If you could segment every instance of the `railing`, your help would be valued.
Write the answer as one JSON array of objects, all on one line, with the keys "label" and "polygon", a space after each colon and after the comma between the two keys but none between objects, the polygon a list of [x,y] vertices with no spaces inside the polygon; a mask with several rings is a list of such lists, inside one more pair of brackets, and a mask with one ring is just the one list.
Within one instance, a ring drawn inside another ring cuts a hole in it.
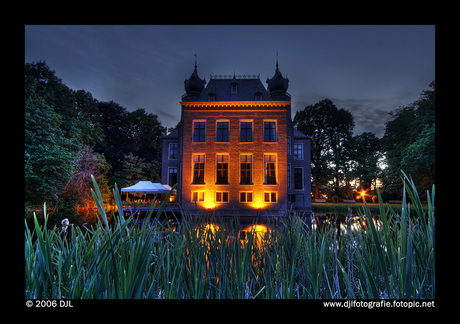
[{"label": "railing", "polygon": [[[148,212],[149,211],[151,207],[151,203],[146,203],[126,202],[122,202],[123,211],[128,212],[144,211]],[[180,206],[176,203],[166,203],[165,206],[164,211],[178,210]],[[157,203],[154,210],[158,210],[161,206],[161,202],[157,202]]]},{"label": "railing", "polygon": [[234,79],[232,78],[241,79],[260,79],[260,74],[256,75],[218,75],[210,75],[210,79]]}]

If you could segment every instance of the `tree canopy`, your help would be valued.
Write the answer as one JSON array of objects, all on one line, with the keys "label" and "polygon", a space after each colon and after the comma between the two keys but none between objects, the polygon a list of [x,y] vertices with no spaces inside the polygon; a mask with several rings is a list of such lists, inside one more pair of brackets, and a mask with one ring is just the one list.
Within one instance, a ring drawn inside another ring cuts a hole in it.
[{"label": "tree canopy", "polygon": [[159,181],[161,170],[161,136],[166,134],[166,127],[162,126],[157,115],[146,112],[143,108],[131,112],[114,102],[99,102],[86,90],[72,90],[43,62],[25,63],[25,153],[24,157],[25,173],[25,196],[26,206],[39,205],[47,202],[64,211],[74,210],[76,205],[85,205],[86,201],[92,199],[89,194],[90,177],[92,173],[101,184],[101,190],[110,198],[109,186],[113,185],[112,176],[116,173],[116,179],[123,183],[131,177],[131,172],[126,165],[139,163],[142,170],[142,176],[151,181]]},{"label": "tree canopy", "polygon": [[421,197],[426,195],[426,191],[435,181],[435,83],[434,81],[429,85],[431,89],[423,91],[420,98],[411,104],[393,110],[390,114],[392,119],[386,123],[385,133],[383,137],[382,144],[385,154],[385,160],[388,166],[385,171],[384,177],[384,189],[391,193],[401,192],[400,169],[404,170],[406,173],[411,175],[418,185]]}]

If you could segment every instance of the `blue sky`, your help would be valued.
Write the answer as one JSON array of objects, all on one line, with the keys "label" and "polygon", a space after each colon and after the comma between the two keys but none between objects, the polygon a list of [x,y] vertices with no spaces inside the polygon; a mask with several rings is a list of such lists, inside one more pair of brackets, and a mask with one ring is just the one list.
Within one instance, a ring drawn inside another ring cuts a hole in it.
[{"label": "blue sky", "polygon": [[99,25],[95,26],[77,25],[30,25],[25,27],[25,62],[44,60],[70,88],[89,90],[98,101],[114,101],[131,111],[143,107],[149,112],[157,114],[164,126],[174,127],[180,119],[180,100],[184,92],[183,82],[192,73],[196,53],[198,58],[198,75],[209,81],[209,74],[259,74],[264,86],[267,77],[271,77],[274,72],[277,52],[281,72],[290,79],[288,92],[292,95],[292,113],[326,98],[331,99],[338,108],[345,108],[352,112],[355,118],[355,135],[369,130],[381,138],[390,111],[415,101],[435,78],[435,27],[430,25],[417,26],[411,25],[358,26],[322,25],[153,25]]}]

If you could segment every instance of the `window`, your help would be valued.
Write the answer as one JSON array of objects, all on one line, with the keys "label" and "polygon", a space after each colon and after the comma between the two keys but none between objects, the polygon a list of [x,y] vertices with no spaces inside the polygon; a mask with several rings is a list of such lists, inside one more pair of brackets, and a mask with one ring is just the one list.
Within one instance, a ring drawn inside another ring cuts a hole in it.
[{"label": "window", "polygon": [[229,200],[229,192],[216,191],[216,197],[215,201],[218,202],[228,202]]},{"label": "window", "polygon": [[192,201],[195,202],[204,202],[204,191],[193,191],[192,194]]},{"label": "window", "polygon": [[262,93],[260,92],[256,92],[254,95],[254,100],[257,101],[261,101],[262,99]]},{"label": "window", "polygon": [[303,168],[294,168],[294,189],[301,190],[303,189]]},{"label": "window", "polygon": [[244,121],[240,122],[240,142],[253,142],[253,125],[252,121]]},{"label": "window", "polygon": [[179,158],[178,157],[178,144],[176,143],[170,143],[169,146],[169,155],[168,155],[170,160]]},{"label": "window", "polygon": [[228,155],[217,155],[217,179],[216,184],[228,184]]},{"label": "window", "polygon": [[240,142],[253,142],[252,127],[252,121],[242,121],[244,122],[240,122]]},{"label": "window", "polygon": [[231,85],[231,93],[237,93],[238,89],[238,84],[236,82],[232,82]]},{"label": "window", "polygon": [[264,192],[264,202],[269,203],[276,203],[277,201],[277,192]]},{"label": "window", "polygon": [[194,121],[194,127],[193,138],[193,142],[206,142],[206,131],[205,133],[206,122],[202,121]]},{"label": "window", "polygon": [[208,101],[216,101],[216,97],[215,93],[208,93]]},{"label": "window", "polygon": [[291,189],[291,164],[289,163],[287,167],[287,188],[290,189]]},{"label": "window", "polygon": [[251,178],[252,170],[252,155],[240,155],[240,184],[252,184],[252,176]]},{"label": "window", "polygon": [[245,192],[240,192],[240,202],[247,203],[252,203],[253,201],[253,192],[251,191],[243,191]]},{"label": "window", "polygon": [[217,122],[217,123],[216,142],[229,142],[229,123],[228,121],[226,122]]},{"label": "window", "polygon": [[264,184],[277,184],[276,179],[276,155],[275,155],[268,154],[264,155],[264,162],[265,180]]},{"label": "window", "polygon": [[289,135],[287,138],[287,154],[291,154],[291,138]]},{"label": "window", "polygon": [[205,160],[205,156],[204,154],[202,155],[193,155],[193,184],[205,184],[204,180]]},{"label": "window", "polygon": [[172,167],[168,168],[168,183],[171,187],[172,186],[178,183],[177,180],[177,169],[178,171],[177,167]]},{"label": "window", "polygon": [[303,158],[303,144],[294,144],[294,159],[302,160]]},{"label": "window", "polygon": [[277,142],[276,122],[274,121],[265,121],[264,124],[264,132],[263,136],[264,138],[264,142]]}]

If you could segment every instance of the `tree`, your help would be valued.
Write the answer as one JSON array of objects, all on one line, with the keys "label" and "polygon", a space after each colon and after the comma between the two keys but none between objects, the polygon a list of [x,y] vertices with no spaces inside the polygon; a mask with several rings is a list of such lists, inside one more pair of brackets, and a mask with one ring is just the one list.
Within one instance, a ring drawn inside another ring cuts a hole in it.
[{"label": "tree", "polygon": [[309,105],[303,110],[296,112],[294,119],[294,125],[298,130],[307,135],[313,136],[311,148],[312,177],[316,185],[316,190],[315,197],[319,199],[319,188],[320,184],[325,184],[331,180],[335,180],[336,187],[338,187],[340,180],[345,178],[347,170],[347,166],[349,146],[354,126],[354,119],[352,114],[348,111],[342,108],[338,109],[330,99],[325,99],[313,105]]},{"label": "tree", "polygon": [[384,136],[382,140],[382,144],[388,166],[385,171],[385,176],[384,189],[390,193],[397,193],[401,192],[400,169],[411,175],[415,182],[419,184],[417,188],[421,191],[418,193],[422,196],[426,196],[426,190],[435,182],[435,81],[430,84],[431,90],[422,91],[421,98],[407,106],[401,107],[391,112],[392,120],[386,123],[386,127]]},{"label": "tree", "polygon": [[134,143],[132,134],[129,123],[127,119],[128,114],[127,109],[112,101],[108,102],[98,102],[98,107],[99,113],[102,119],[100,123],[103,130],[105,139],[102,144],[95,147],[96,151],[104,154],[107,161],[112,167],[109,177],[115,172],[120,170],[122,166],[121,164],[124,158],[124,156],[134,151]]},{"label": "tree", "polygon": [[156,114],[146,113],[145,109],[138,109],[128,113],[127,120],[130,126],[131,137],[132,137],[135,144],[134,151],[135,154],[149,161],[161,161],[161,155],[162,141],[161,136],[166,135],[166,127],[162,126]]},{"label": "tree", "polygon": [[75,166],[74,170],[69,180],[59,196],[59,202],[57,206],[60,214],[69,215],[73,215],[77,214],[77,206],[83,209],[94,208],[96,206],[91,193],[92,184],[91,175],[93,175],[98,183],[104,202],[109,207],[113,201],[106,176],[107,172],[110,167],[107,163],[103,154],[98,154],[89,146],[84,146],[78,153],[73,163]]},{"label": "tree", "polygon": [[354,116],[347,110],[343,109],[337,109],[334,105],[330,122],[328,125],[327,132],[331,150],[332,153],[330,161],[333,171],[335,182],[335,187],[339,189],[341,180],[345,179],[347,170],[347,162],[350,157],[350,148],[354,123]]},{"label": "tree", "polygon": [[131,153],[125,155],[122,164],[122,168],[113,174],[112,181],[120,188],[134,185],[136,183],[141,180],[155,181],[155,174],[152,174],[152,163],[147,162],[142,158]]},{"label": "tree", "polygon": [[60,127],[62,118],[47,104],[43,98],[34,98],[28,97],[25,101],[25,198],[26,204],[43,204],[43,202],[55,202],[57,198],[57,193],[61,191],[71,176],[74,169],[74,164],[70,162],[74,159],[75,155],[73,148],[74,146],[70,140],[64,137],[64,133]]},{"label": "tree", "polygon": [[75,100],[76,114],[76,122],[77,126],[80,131],[80,140],[83,144],[93,146],[102,144],[104,140],[104,133],[100,124],[102,120],[102,118],[99,113],[96,99],[94,99],[91,93],[84,90],[78,90],[73,92]]},{"label": "tree", "polygon": [[379,166],[379,161],[382,157],[380,139],[376,137],[376,135],[370,132],[365,132],[360,135],[353,137],[353,142],[354,150],[353,159],[357,162],[354,166],[354,171],[355,177],[359,179],[360,186],[364,189],[370,189],[373,182],[375,185],[377,178],[380,177],[381,170]]},{"label": "tree", "polygon": [[108,162],[112,167],[110,177],[114,176],[112,181],[118,183],[117,179],[123,179],[123,168],[126,163],[126,156],[131,155],[142,158],[148,164],[149,176],[145,176],[150,180],[158,179],[157,174],[159,175],[161,170],[161,153],[162,143],[161,136],[166,135],[166,127],[163,127],[155,114],[148,113],[143,109],[138,109],[132,112],[128,112],[127,109],[112,101],[110,102],[99,102],[98,105],[99,112],[102,117],[101,123],[105,138],[105,142],[101,145],[97,146],[96,151],[104,153]]},{"label": "tree", "polygon": [[[42,204],[46,201],[55,204],[60,204],[62,197],[68,190],[69,183],[80,166],[78,158],[86,145],[100,145],[104,140],[104,134],[100,124],[101,119],[97,107],[97,102],[90,93],[83,90],[74,91],[65,85],[47,65],[44,61],[25,64],[25,185],[25,195],[26,205],[35,204]],[[77,201],[81,200],[79,195],[86,195],[81,191],[76,191],[68,197]]]}]

